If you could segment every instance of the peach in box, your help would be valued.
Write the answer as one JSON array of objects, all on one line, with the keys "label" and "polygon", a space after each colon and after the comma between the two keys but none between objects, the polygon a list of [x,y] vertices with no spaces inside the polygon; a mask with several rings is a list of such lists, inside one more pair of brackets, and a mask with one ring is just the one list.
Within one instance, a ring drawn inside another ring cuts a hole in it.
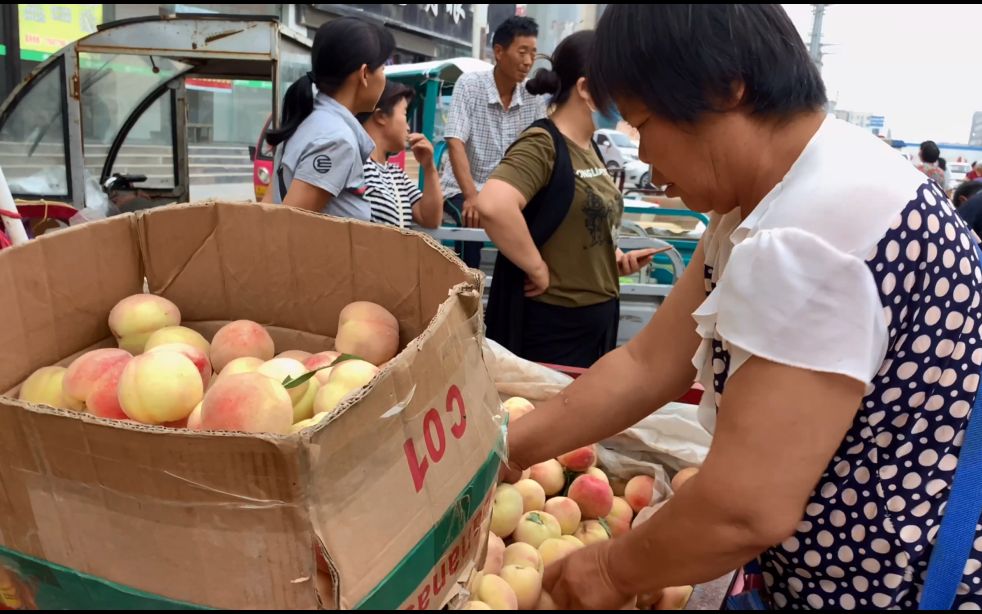
[{"label": "peach in box", "polygon": [[237,320],[227,324],[217,331],[212,341],[211,352],[211,360],[214,370],[221,372],[228,363],[237,358],[244,357],[254,357],[266,361],[272,359],[274,354],[274,342],[264,327],[255,322],[248,320]]},{"label": "peach in box", "polygon": [[185,419],[202,399],[203,385],[199,371],[192,361],[180,352],[158,349],[134,358],[126,365],[121,376],[118,391],[120,405],[129,418],[147,424],[161,424]]},{"label": "peach in box", "polygon": [[120,348],[135,354],[142,353],[149,338],[153,333],[162,328],[179,325],[181,320],[180,310],[174,303],[162,297],[151,294],[138,294],[124,298],[115,305],[109,315],[108,324]]},{"label": "peach in box", "polygon": [[268,377],[258,373],[242,373],[219,378],[204,397],[200,419],[200,430],[217,430],[259,433],[288,434],[293,423],[293,407],[289,396],[283,386]]}]

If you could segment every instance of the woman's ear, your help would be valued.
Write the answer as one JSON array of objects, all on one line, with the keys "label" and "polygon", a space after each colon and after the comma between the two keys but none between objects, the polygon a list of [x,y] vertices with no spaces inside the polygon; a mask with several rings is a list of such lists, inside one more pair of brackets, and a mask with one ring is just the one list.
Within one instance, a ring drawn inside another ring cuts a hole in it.
[{"label": "woman's ear", "polygon": [[368,87],[369,82],[369,78],[371,71],[367,64],[363,64],[359,70],[359,76],[362,87]]},{"label": "woman's ear", "polygon": [[580,97],[592,112],[598,111],[594,102],[591,95],[590,95],[586,77],[580,77],[577,81],[575,86],[577,95]]}]

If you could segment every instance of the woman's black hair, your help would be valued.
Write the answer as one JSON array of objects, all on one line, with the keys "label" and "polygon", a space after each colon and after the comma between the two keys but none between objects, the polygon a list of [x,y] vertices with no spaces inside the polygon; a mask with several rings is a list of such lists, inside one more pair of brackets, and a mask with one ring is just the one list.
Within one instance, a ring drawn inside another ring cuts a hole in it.
[{"label": "woman's black hair", "polygon": [[377,111],[387,116],[391,116],[397,103],[402,99],[406,100],[410,105],[415,96],[414,91],[409,87],[405,85],[388,79],[374,111],[360,113],[355,116],[361,124],[365,124]]},{"label": "woman's black hair", "polygon": [[966,201],[971,198],[982,190],[982,181],[964,181],[954,192],[951,199],[956,208],[962,205]]},{"label": "woman's black hair", "polygon": [[743,98],[738,102],[757,116],[784,119],[799,112],[819,110],[827,101],[823,81],[798,32],[782,7],[777,4],[609,4],[599,22],[589,69],[589,84],[592,97],[601,108],[609,109],[614,97],[635,98],[659,116],[670,121],[692,123],[706,113],[723,111],[732,100],[737,86],[744,85]]},{"label": "woman's black hair", "polygon": [[559,43],[550,59],[552,69],[540,68],[532,79],[527,82],[526,90],[533,95],[552,94],[552,104],[560,105],[566,102],[574,90],[579,79],[586,76],[588,62],[595,36],[593,30],[584,30],[572,34]]},{"label": "woman's black hair", "polygon": [[365,65],[373,71],[384,65],[396,47],[393,34],[380,25],[354,17],[343,17],[323,24],[317,31],[311,52],[312,70],[291,85],[284,96],[280,128],[266,132],[266,141],[274,147],[288,140],[313,110],[314,100],[313,86],[326,95],[332,95],[338,91],[348,77]]}]

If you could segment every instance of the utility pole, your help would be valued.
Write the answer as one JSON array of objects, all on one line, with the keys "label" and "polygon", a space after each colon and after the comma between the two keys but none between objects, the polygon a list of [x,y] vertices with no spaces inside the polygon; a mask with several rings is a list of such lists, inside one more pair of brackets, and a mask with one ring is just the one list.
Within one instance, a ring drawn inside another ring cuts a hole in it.
[{"label": "utility pole", "polygon": [[823,64],[822,37],[823,35],[823,21],[826,8],[829,4],[813,4],[813,23],[809,46],[809,52],[813,61],[821,72]]}]

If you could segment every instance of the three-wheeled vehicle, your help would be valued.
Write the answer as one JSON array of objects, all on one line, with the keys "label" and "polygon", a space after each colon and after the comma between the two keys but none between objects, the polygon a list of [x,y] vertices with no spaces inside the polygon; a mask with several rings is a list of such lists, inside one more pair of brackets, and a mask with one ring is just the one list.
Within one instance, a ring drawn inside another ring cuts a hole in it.
[{"label": "three-wheeled vehicle", "polygon": [[102,25],[98,31],[64,47],[37,67],[0,106],[0,163],[14,197],[20,202],[53,201],[65,203],[94,217],[189,200],[190,177],[188,152],[189,118],[188,80],[214,79],[228,81],[265,82],[274,117],[286,86],[309,69],[311,41],[280,24],[276,18],[267,16],[177,15],[121,20]]}]

